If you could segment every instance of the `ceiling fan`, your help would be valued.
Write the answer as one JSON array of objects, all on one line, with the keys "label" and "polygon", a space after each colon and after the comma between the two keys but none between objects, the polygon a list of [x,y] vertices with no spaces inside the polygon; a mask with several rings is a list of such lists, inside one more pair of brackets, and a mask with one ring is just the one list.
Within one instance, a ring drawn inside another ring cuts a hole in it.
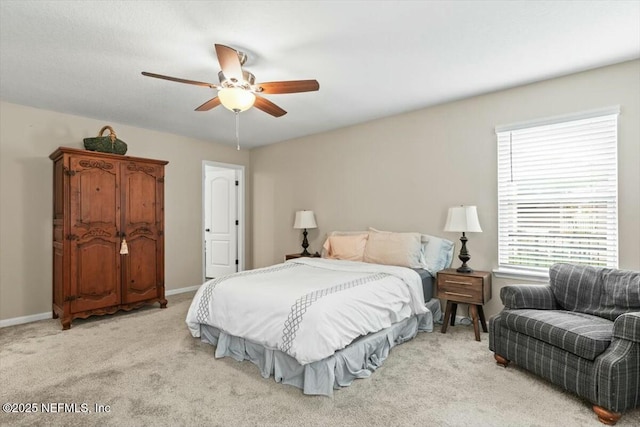
[{"label": "ceiling fan", "polygon": [[261,94],[280,94],[306,92],[319,90],[319,83],[315,80],[303,80],[281,81],[261,83],[255,83],[255,75],[241,68],[247,58],[246,54],[224,45],[214,44],[221,70],[218,74],[220,84],[216,84],[173,77],[143,71],[141,75],[177,82],[209,87],[218,90],[218,95],[197,107],[194,111],[208,111],[221,104],[230,110],[236,113],[247,110],[253,106],[275,117],[280,117],[286,114],[285,110],[260,95]]}]

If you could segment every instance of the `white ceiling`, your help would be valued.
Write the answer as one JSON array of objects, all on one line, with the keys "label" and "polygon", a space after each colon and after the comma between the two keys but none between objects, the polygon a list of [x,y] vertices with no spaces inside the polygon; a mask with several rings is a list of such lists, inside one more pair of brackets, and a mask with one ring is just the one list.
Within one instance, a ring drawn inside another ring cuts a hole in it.
[{"label": "white ceiling", "polygon": [[289,112],[277,119],[254,108],[240,115],[241,146],[249,148],[355,124],[484,93],[559,76],[640,57],[640,1],[254,1],[0,1],[0,100],[146,128],[235,145],[235,124],[233,113],[220,106],[208,112],[194,112],[196,107],[216,95],[213,89],[143,77],[141,71],[215,83],[219,69],[213,45],[218,42],[246,52],[250,57],[244,67],[255,75],[258,82],[298,79],[318,79],[320,92],[265,96]]}]

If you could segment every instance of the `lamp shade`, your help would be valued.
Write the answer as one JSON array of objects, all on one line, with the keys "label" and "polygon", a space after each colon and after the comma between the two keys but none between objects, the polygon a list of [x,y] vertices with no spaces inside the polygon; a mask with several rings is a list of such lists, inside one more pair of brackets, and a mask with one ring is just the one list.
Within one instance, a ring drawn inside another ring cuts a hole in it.
[{"label": "lamp shade", "polygon": [[444,231],[451,232],[482,232],[482,230],[479,223],[476,206],[461,206],[449,208],[447,219]]},{"label": "lamp shade", "polygon": [[226,87],[220,89],[218,92],[218,96],[222,105],[232,111],[237,111],[239,112],[244,111],[252,107],[255,101],[255,95],[248,90],[234,87]]},{"label": "lamp shade", "polygon": [[314,212],[305,210],[303,211],[297,211],[295,216],[294,229],[310,229],[317,228]]}]

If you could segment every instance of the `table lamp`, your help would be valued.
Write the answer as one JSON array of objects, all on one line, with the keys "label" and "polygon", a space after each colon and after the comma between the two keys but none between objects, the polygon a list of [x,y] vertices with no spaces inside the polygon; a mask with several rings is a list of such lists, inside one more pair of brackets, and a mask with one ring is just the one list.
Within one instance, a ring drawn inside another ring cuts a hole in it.
[{"label": "table lamp", "polygon": [[470,273],[474,271],[466,263],[471,259],[466,247],[467,238],[465,235],[466,232],[482,232],[482,230],[479,223],[476,206],[449,207],[447,219],[444,231],[451,232],[462,232],[462,236],[460,239],[462,246],[460,251],[459,258],[463,263],[457,270],[457,272],[464,273]]},{"label": "table lamp", "polygon": [[313,211],[304,210],[302,211],[297,211],[295,217],[294,225],[294,229],[304,229],[303,234],[304,238],[302,243],[303,251],[300,255],[306,256],[312,255],[307,251],[308,246],[309,246],[307,238],[307,229],[312,229],[317,228],[315,217]]}]

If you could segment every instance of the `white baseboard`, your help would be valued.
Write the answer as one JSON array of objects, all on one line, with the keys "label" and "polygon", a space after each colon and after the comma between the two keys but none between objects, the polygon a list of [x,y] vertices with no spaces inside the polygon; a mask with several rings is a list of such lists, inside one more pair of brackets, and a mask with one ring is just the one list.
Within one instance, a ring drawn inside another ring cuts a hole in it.
[{"label": "white baseboard", "polygon": [[[52,312],[48,310],[48,312],[18,317],[0,320],[0,328],[33,322],[52,318]],[[194,291],[196,291],[202,285],[197,285],[195,286],[187,287],[169,290],[165,292],[166,297],[167,296]]]},{"label": "white baseboard", "polygon": [[31,315],[1,320],[0,321],[0,328],[27,323],[48,319],[52,319],[52,312],[50,311],[48,312]]},{"label": "white baseboard", "polygon": [[183,293],[194,291],[197,291],[200,287],[202,285],[195,285],[197,286],[186,287],[177,289],[167,290],[165,291],[165,295],[168,296]]}]

